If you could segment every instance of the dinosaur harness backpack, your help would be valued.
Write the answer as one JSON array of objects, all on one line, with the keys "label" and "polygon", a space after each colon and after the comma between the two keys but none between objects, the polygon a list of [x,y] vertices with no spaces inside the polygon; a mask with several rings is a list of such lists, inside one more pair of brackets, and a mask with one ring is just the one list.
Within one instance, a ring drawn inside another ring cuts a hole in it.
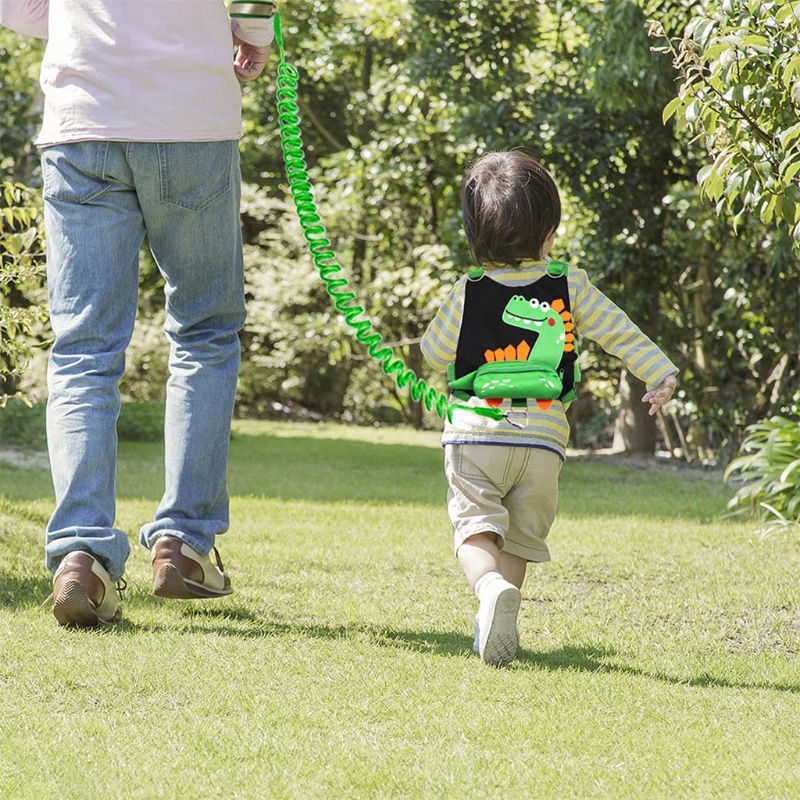
[{"label": "dinosaur harness backpack", "polygon": [[455,396],[464,399],[472,395],[485,399],[492,406],[500,405],[503,399],[512,399],[514,405],[524,405],[528,399],[535,399],[540,407],[548,408],[554,399],[569,402],[575,398],[575,384],[580,378],[577,360],[567,277],[568,265],[552,260],[547,267],[547,275],[524,286],[507,286],[491,279],[481,270],[472,270],[465,287],[464,306],[455,362],[448,367],[448,384]]}]

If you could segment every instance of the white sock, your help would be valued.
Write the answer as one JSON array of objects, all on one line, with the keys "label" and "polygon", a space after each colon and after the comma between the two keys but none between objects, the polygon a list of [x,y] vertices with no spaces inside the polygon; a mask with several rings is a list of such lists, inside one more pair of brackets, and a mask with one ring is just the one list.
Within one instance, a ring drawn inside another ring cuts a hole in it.
[{"label": "white sock", "polygon": [[497,580],[505,580],[499,572],[492,571],[485,574],[476,582],[474,591],[479,601],[481,600],[481,594],[485,586]]}]

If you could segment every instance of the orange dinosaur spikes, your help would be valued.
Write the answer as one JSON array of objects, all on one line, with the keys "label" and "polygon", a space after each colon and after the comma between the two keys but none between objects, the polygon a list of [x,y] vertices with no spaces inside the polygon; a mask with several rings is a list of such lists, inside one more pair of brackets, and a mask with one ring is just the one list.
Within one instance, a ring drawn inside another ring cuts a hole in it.
[{"label": "orange dinosaur spikes", "polygon": [[575,338],[572,332],[574,328],[572,321],[571,313],[566,310],[564,302],[560,297],[553,301],[551,308],[559,313],[564,323],[566,334],[565,339],[564,352],[573,352],[575,348],[574,345]]},{"label": "orange dinosaur spikes", "polygon": [[501,361],[526,360],[531,351],[531,346],[523,339],[516,348],[512,345],[509,345],[504,348],[499,348],[495,350],[488,349],[484,352],[484,356],[487,363]]}]

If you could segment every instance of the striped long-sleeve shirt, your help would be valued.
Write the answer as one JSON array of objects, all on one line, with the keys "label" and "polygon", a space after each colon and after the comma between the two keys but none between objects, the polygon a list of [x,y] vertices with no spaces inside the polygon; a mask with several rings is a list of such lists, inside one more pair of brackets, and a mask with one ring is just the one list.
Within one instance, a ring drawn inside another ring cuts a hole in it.
[{"label": "striped long-sleeve shirt", "polygon": [[[629,371],[646,384],[649,390],[659,385],[667,376],[678,373],[678,369],[656,345],[631,321],[628,315],[593,285],[583,269],[569,267],[568,281],[572,320],[579,350],[582,339],[589,339],[600,345],[605,351],[621,360]],[[452,420],[445,422],[442,444],[474,443],[494,445],[531,446],[554,450],[564,459],[569,436],[569,425],[566,418],[567,405],[556,399],[547,409],[543,409],[533,400],[528,400],[527,425],[523,428],[517,427],[505,419],[499,421],[464,410],[455,409]],[[423,336],[421,347],[424,357],[433,368],[443,371],[455,360],[461,325],[467,276],[456,283]],[[508,286],[522,286],[546,276],[547,261],[526,262],[518,268],[508,266],[486,272],[489,278]],[[472,396],[467,404],[485,407],[486,401]],[[504,399],[501,410],[510,410],[511,402]]]}]

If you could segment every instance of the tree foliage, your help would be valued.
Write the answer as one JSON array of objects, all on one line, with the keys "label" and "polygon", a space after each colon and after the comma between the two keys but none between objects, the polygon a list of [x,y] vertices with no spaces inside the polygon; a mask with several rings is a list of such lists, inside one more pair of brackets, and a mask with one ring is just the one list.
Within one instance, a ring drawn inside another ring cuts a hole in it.
[{"label": "tree foliage", "polygon": [[[714,161],[703,166],[697,177],[705,194],[738,223],[747,211],[755,212],[765,224],[777,219],[789,225],[800,252],[800,25],[800,5],[792,0],[749,0],[745,2],[725,0],[694,15],[680,37],[670,38],[668,47],[683,78],[678,94],[664,109],[664,119],[674,118],[693,133],[701,136]],[[663,27],[656,25],[655,32],[663,35]]]},{"label": "tree foliage", "polygon": [[[402,2],[340,3],[287,9],[289,58],[299,66],[303,131],[323,219],[352,286],[386,340],[395,343],[408,363],[429,378],[414,343],[450,283],[470,264],[458,214],[458,188],[465,163],[486,150],[521,146],[544,158],[565,194],[565,219],[557,254],[583,266],[678,362],[681,369],[680,414],[668,421],[670,444],[701,457],[738,445],[738,432],[764,414],[789,413],[798,401],[796,310],[791,292],[776,297],[769,283],[786,279],[794,264],[789,239],[744,209],[734,236],[729,215],[717,216],[703,205],[694,180],[706,152],[686,131],[662,122],[662,110],[675,94],[677,73],[668,54],[654,51],[641,4],[563,1],[556,7],[502,2],[478,14],[470,3]],[[278,257],[267,243],[291,240],[291,209],[257,220],[249,215],[253,294],[247,338],[253,358],[269,364],[260,374],[282,376],[271,399],[289,399],[327,413],[338,401],[357,420],[404,418],[419,423],[418,409],[372,365],[335,316],[298,239]],[[584,348],[591,384],[614,416],[618,368],[601,351]],[[249,132],[263,142],[274,136],[271,88],[260,84],[250,96]],[[674,30],[685,29],[694,8],[661,3]],[[573,413],[575,432],[591,428],[597,401]],[[338,388],[338,398],[318,392],[317,373]],[[271,177],[282,182],[282,165],[273,162]],[[270,287],[278,287],[292,299],[284,304]],[[280,199],[284,189],[267,184],[265,190]]]},{"label": "tree foliage", "polygon": [[[450,286],[470,265],[459,209],[460,182],[466,163],[487,150],[521,147],[539,156],[553,173],[565,199],[563,222],[553,255],[581,267],[671,355],[681,369],[679,397],[661,424],[664,443],[695,458],[734,451],[745,427],[766,416],[796,414],[800,403],[797,261],[788,225],[778,224],[779,202],[769,225],[744,201],[744,194],[715,210],[702,196],[695,177],[708,160],[705,140],[677,112],[663,124],[662,113],[686,80],[668,49],[691,39],[686,26],[709,5],[707,0],[602,0],[532,3],[504,0],[479,8],[466,0],[443,3],[432,0],[311,0],[281,8],[288,60],[298,68],[302,134],[321,217],[353,291],[383,337],[417,374],[443,386],[421,361],[418,340]],[[307,253],[289,196],[278,138],[275,87],[268,75],[244,88],[243,207],[248,303],[238,409],[246,414],[282,413],[289,408],[365,422],[394,421],[438,425],[368,357],[333,307]],[[140,310],[122,389],[127,399],[158,399],[166,376],[162,281],[154,264],[145,255],[140,274]],[[575,445],[610,444],[608,427],[620,405],[620,366],[600,350],[581,346],[585,378],[580,399],[570,412]],[[28,111],[17,117],[1,152],[15,179],[36,186],[35,160],[30,157],[34,51],[0,33],[10,59],[1,62],[0,108],[11,109],[17,97],[30,97]],[[648,38],[647,17],[661,20],[661,39]]]},{"label": "tree foliage", "polygon": [[41,344],[47,313],[44,288],[43,233],[40,192],[33,187],[37,182],[38,157],[32,145],[38,123],[36,81],[42,49],[41,43],[15,35],[12,31],[0,27],[0,117],[3,121],[0,131],[0,395],[15,393],[35,346]]},{"label": "tree foliage", "polygon": [[39,63],[42,52],[42,43],[36,40],[18,36],[10,30],[0,27],[0,118],[0,177],[7,180],[29,182],[38,165],[38,156],[33,146],[33,141],[38,123],[38,95],[36,90]]},{"label": "tree foliage", "polygon": [[48,317],[43,295],[44,291],[43,229],[41,215],[41,200],[39,194],[25,186],[5,181],[0,188],[0,395],[13,394],[35,344],[32,335]]}]

